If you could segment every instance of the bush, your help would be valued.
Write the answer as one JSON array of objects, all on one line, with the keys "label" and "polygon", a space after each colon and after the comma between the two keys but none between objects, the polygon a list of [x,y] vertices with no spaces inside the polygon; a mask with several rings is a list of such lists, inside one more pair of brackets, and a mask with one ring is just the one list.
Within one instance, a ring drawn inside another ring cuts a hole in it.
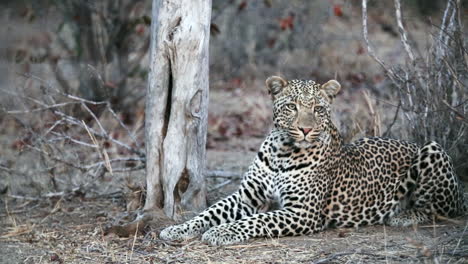
[{"label": "bush", "polygon": [[451,155],[456,171],[461,178],[468,181],[468,163],[467,159],[468,139],[467,127],[468,123],[467,113],[468,109],[468,71],[466,42],[464,40],[460,17],[460,7],[456,1],[449,0],[445,9],[440,27],[435,26],[430,45],[427,52],[420,51],[414,54],[415,47],[409,43],[399,10],[399,0],[396,0],[396,14],[401,40],[408,56],[407,65],[398,65],[391,68],[387,66],[375,56],[374,57],[384,68],[397,90],[400,101],[399,106],[406,120],[410,137],[415,141],[421,144],[433,140],[441,144]]}]

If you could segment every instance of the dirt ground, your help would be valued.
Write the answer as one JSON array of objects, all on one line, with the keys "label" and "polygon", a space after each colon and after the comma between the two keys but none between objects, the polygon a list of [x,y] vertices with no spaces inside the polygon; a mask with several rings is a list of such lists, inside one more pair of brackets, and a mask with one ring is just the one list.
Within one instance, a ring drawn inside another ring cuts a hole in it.
[{"label": "dirt ground", "polygon": [[374,226],[357,229],[332,229],[311,236],[291,237],[276,239],[257,239],[237,245],[219,247],[209,246],[196,239],[179,243],[171,243],[160,240],[157,235],[160,229],[150,228],[145,230],[145,234],[123,238],[112,235],[104,235],[104,229],[113,218],[125,212],[125,205],[121,196],[90,199],[72,197],[68,200],[28,201],[12,204],[2,204],[0,231],[0,263],[237,263],[418,263],[468,263],[468,222],[466,217],[451,221],[444,221],[412,228],[397,228],[381,226]]}]

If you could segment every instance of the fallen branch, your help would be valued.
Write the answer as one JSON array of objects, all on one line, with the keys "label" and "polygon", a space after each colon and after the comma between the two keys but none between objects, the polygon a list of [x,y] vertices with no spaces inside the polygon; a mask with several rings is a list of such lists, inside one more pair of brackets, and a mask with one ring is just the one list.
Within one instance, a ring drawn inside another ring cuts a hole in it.
[{"label": "fallen branch", "polygon": [[231,171],[215,170],[209,170],[205,172],[205,176],[207,177],[220,178],[242,178],[242,173],[235,172]]},{"label": "fallen branch", "polygon": [[214,186],[215,187],[210,188],[209,190],[210,192],[221,188],[233,182],[231,181],[233,180],[228,180],[224,182]]}]

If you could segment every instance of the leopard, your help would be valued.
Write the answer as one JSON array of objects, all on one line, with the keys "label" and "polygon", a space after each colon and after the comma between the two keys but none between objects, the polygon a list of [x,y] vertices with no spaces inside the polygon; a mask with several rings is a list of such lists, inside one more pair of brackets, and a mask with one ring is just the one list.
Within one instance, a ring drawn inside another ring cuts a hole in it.
[{"label": "leopard", "polygon": [[[404,227],[412,226],[442,218],[450,218],[462,215],[466,210],[463,191],[463,184],[456,174],[450,157],[438,143],[431,141],[421,146],[407,141],[381,137],[365,137],[350,143],[346,143],[331,119],[331,104],[341,88],[339,81],[331,80],[323,84],[310,80],[295,79],[287,80],[277,76],[271,76],[266,81],[266,86],[271,97],[273,108],[273,126],[244,176],[237,191],[215,203],[187,222],[165,228],[159,233],[162,240],[186,240],[201,236],[202,241],[217,246],[241,243],[253,238],[276,238],[286,236],[310,235],[328,228],[357,227],[379,224]],[[271,204],[277,204],[272,210]]]}]

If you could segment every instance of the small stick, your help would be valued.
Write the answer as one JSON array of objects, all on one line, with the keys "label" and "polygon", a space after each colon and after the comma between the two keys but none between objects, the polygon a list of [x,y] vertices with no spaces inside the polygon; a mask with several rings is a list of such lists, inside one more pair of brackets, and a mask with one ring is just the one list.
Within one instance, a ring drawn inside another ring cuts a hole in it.
[{"label": "small stick", "polygon": [[138,232],[139,226],[140,221],[138,221],[136,225],[136,228],[132,244],[130,256],[130,261],[131,261],[133,256],[134,248],[135,245]]},{"label": "small stick", "polygon": [[98,125],[101,130],[103,134],[103,135],[108,136],[107,133],[107,132],[103,127],[101,123],[94,113],[92,112],[86,104],[82,102],[81,104],[84,109],[90,114]]},{"label": "small stick", "polygon": [[369,109],[370,113],[373,118],[373,132],[374,136],[381,136],[381,125],[380,118],[379,114],[375,111],[372,103],[370,99],[369,93],[366,89],[364,92],[363,90],[364,97]]},{"label": "small stick", "polygon": [[106,151],[99,143],[93,134],[90,132],[88,127],[84,121],[82,121],[83,124],[87,132],[93,142],[97,147],[99,151],[99,153],[101,157],[104,161],[104,165],[111,175],[113,175],[112,168],[109,161],[109,157]]},{"label": "small stick", "polygon": [[209,170],[205,172],[205,176],[207,177],[220,178],[242,178],[242,173],[233,172],[233,171],[214,170]]},{"label": "small stick", "polygon": [[381,65],[381,66],[385,71],[391,80],[395,83],[397,83],[396,80],[397,80],[397,76],[391,69],[386,66],[384,62],[377,57],[375,53],[370,44],[370,42],[368,38],[367,15],[367,0],[362,0],[362,19],[363,31],[363,35],[367,48],[369,54],[375,61]]},{"label": "small stick", "polygon": [[426,86],[423,80],[422,75],[416,65],[416,61],[411,47],[408,42],[408,38],[407,35],[408,35],[403,25],[401,11],[401,5],[400,0],[395,0],[396,19],[399,30],[400,38],[406,52],[416,72],[417,78],[419,82],[421,87],[426,87]]},{"label": "small stick", "polygon": [[230,184],[232,181],[233,180],[228,180],[215,186],[210,189],[210,191],[211,191],[221,188],[226,185]]}]

